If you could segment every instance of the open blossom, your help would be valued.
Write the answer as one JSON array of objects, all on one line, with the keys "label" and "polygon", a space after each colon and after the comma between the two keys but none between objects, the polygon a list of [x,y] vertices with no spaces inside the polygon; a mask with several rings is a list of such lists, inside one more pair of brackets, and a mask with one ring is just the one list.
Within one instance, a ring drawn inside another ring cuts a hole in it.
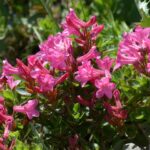
[{"label": "open blossom", "polygon": [[92,66],[90,61],[84,61],[86,62],[82,62],[82,65],[78,67],[78,71],[74,74],[76,74],[75,79],[79,82],[81,82],[82,87],[86,85],[85,84],[89,81],[92,81],[96,79],[102,77],[100,76],[104,75],[103,71],[96,69]]},{"label": "open blossom", "polygon": [[130,33],[125,33],[123,37],[123,40],[120,42],[117,57],[115,68],[116,69],[122,66],[123,65],[129,64],[133,64],[136,69],[141,73],[143,73],[147,75],[148,69],[147,63],[150,63],[150,35],[150,28],[144,28],[137,26],[139,27],[136,27],[135,31],[134,31]]},{"label": "open blossom", "polygon": [[41,51],[40,52],[42,56],[43,54],[43,58],[45,61],[49,61],[52,66],[57,69],[62,70],[69,70],[71,66],[73,61],[72,52],[72,43],[71,39],[67,37],[61,33],[59,33],[55,36],[49,36],[48,39],[39,46]]},{"label": "open blossom", "polygon": [[41,93],[42,92],[53,91],[54,85],[55,87],[55,80],[52,75],[48,74],[41,74],[43,73],[39,74],[39,75],[36,79],[39,85]]},{"label": "open blossom", "polygon": [[13,80],[15,79],[11,76],[7,76],[6,79],[7,77],[7,84],[9,85],[10,89],[13,89],[22,81],[18,80]]},{"label": "open blossom", "polygon": [[103,98],[101,97],[105,96],[110,99],[112,98],[112,93],[115,88],[115,84],[110,82],[110,79],[106,77],[101,78],[99,81],[99,79],[95,80],[95,85],[98,89],[96,93],[96,97],[99,98]]},{"label": "open blossom", "polygon": [[44,58],[46,54],[42,53],[41,52],[40,50],[38,53],[37,51],[37,53],[33,55],[29,55],[27,58],[28,66],[31,68],[35,68],[35,67],[40,65],[43,66],[44,66],[45,63],[49,63],[44,59],[42,58]]},{"label": "open blossom", "polygon": [[38,69],[38,67],[31,71],[30,74],[33,79],[35,79],[35,80],[38,84],[39,90],[40,92],[44,92],[53,91],[53,89],[55,85],[55,80],[53,76],[51,75],[50,75],[49,71],[45,68],[41,66],[40,65]]},{"label": "open blossom", "polygon": [[18,80],[14,80],[14,77],[12,76],[8,76],[2,75],[0,78],[0,88],[1,90],[6,83],[8,85],[10,89],[15,89],[13,88],[17,87],[17,85],[22,81]]},{"label": "open blossom", "polygon": [[15,112],[18,112],[26,114],[30,120],[34,117],[39,117],[39,112],[36,108],[38,104],[38,100],[34,99],[35,100],[30,100],[25,104],[21,106],[22,105],[18,106],[14,106],[13,109]]},{"label": "open blossom", "polygon": [[17,59],[16,62],[17,60],[17,65],[18,66],[14,67],[10,64],[9,64],[7,60],[5,60],[3,61],[3,65],[2,76],[7,76],[14,75],[12,74],[18,75],[24,79],[30,79],[31,78],[30,75],[30,69],[32,68],[30,68],[24,64],[21,60]]},{"label": "open blossom", "polygon": [[7,60],[4,60],[3,63],[3,68],[2,73],[3,71],[2,75],[5,76],[11,75],[14,74],[18,74],[19,71],[18,68],[13,67]]},{"label": "open blossom", "polygon": [[123,125],[123,121],[127,118],[127,112],[125,109],[124,111],[120,100],[120,92],[117,90],[115,90],[113,94],[114,95],[115,105],[116,106],[110,106],[112,105],[107,102],[104,102],[104,106],[107,111],[107,113],[108,113],[105,117],[108,122],[113,125],[121,126]]},{"label": "open blossom", "polygon": [[114,59],[111,59],[111,58],[107,56],[108,57],[104,57],[103,59],[98,58],[97,57],[96,62],[99,68],[105,72],[105,76],[108,77],[112,78],[111,77],[111,73],[110,73],[112,65],[114,61]]}]

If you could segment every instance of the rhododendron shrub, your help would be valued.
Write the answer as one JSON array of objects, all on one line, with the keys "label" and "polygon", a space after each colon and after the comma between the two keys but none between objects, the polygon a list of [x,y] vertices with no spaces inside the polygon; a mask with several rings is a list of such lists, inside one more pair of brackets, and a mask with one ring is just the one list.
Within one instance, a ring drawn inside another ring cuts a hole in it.
[{"label": "rhododendron shrub", "polygon": [[[116,59],[102,54],[101,50],[97,46],[96,41],[99,35],[104,29],[104,25],[99,25],[96,19],[96,16],[93,16],[86,22],[78,18],[74,10],[71,8],[65,20],[62,24],[62,31],[54,35],[50,35],[46,40],[39,45],[39,51],[35,54],[28,56],[26,64],[21,59],[16,59],[16,65],[12,66],[6,59],[3,62],[2,71],[0,79],[0,90],[1,94],[0,101],[0,123],[2,127],[1,129],[0,148],[3,150],[9,150],[14,149],[17,145],[18,141],[35,144],[37,140],[42,149],[46,149],[45,146],[49,149],[64,149],[64,148],[72,150],[81,149],[92,149],[96,144],[102,149],[112,148],[111,142],[107,141],[107,137],[104,133],[109,126],[110,132],[113,132],[113,137],[120,135],[120,137],[127,134],[122,131],[126,126],[131,110],[127,108],[128,101],[122,101],[122,90],[124,93],[124,89],[122,89],[116,74],[126,65],[133,65],[135,69],[139,72],[139,76],[143,74],[149,77],[150,67],[150,28],[142,28],[141,26],[137,26],[134,31],[128,33],[124,33],[122,41],[119,43],[119,47]],[[25,135],[23,140],[22,137],[23,133]]]}]

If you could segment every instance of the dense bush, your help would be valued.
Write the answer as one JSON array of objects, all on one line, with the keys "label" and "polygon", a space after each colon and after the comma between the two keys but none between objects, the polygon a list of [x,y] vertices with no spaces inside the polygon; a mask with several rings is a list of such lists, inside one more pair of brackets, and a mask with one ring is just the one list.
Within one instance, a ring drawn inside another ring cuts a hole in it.
[{"label": "dense bush", "polygon": [[89,149],[115,150],[126,149],[133,145],[142,149],[148,149],[149,145],[150,125],[150,104],[149,100],[150,72],[150,19],[148,6],[148,2],[135,0],[135,2],[129,0],[124,2],[120,0],[115,1],[111,0],[106,4],[104,0],[84,1],[43,1],[3,1],[0,7],[1,19],[0,31],[0,45],[2,61],[0,81],[0,118],[1,128],[0,149],[5,150],[17,149],[15,150],[30,149],[44,150],[53,149],[68,149],[72,150]]}]

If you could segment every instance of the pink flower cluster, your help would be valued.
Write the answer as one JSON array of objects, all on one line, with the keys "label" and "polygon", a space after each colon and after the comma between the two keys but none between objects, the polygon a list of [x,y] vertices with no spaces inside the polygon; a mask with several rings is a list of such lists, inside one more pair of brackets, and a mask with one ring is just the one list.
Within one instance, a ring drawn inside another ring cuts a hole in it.
[{"label": "pink flower cluster", "polygon": [[[4,130],[3,137],[0,138],[0,149],[3,150],[7,150],[5,149],[11,150],[13,149],[15,142],[15,140],[12,140],[10,147],[8,149],[6,145],[5,146],[5,141],[9,138],[9,134],[12,129],[13,129],[14,119],[13,115],[8,115],[7,110],[4,104],[4,98],[2,97],[0,97],[0,124],[4,126]],[[27,115],[29,119],[32,119],[34,117],[38,117],[39,115],[39,113],[37,109],[36,108],[37,104],[38,106],[38,101],[36,100],[29,100],[27,103],[27,104],[20,106],[14,106],[13,108],[14,112],[19,112],[23,113]]]},{"label": "pink flower cluster", "polygon": [[[96,102],[96,98],[99,99],[105,98],[112,99],[113,95],[116,97],[115,90],[116,86],[115,85],[111,80],[111,71],[114,60],[110,58],[107,56],[102,59],[95,45],[95,41],[98,35],[103,29],[104,25],[99,25],[96,21],[96,17],[94,16],[87,22],[85,22],[81,20],[76,16],[75,11],[71,9],[69,14],[67,15],[66,20],[63,24],[64,32],[69,35],[75,35],[75,39],[77,43],[81,46],[83,51],[81,56],[76,57],[76,61],[77,71],[73,74],[75,74],[75,80],[76,80],[81,83],[81,87],[85,87],[84,86],[89,83],[92,84],[95,88],[95,90],[91,100],[86,100],[80,95],[77,96],[77,99],[80,104],[90,107],[93,107],[95,102]],[[120,125],[120,122],[126,119],[127,115],[126,111],[122,110],[122,107],[121,102],[119,98],[117,98],[119,105],[116,106],[118,115],[114,115],[107,117],[109,116],[106,117],[109,122],[110,123],[114,125]],[[108,112],[108,115],[111,111],[112,113],[115,111],[110,109],[115,107],[113,106],[107,102],[104,101],[104,106]],[[119,123],[118,124],[114,124],[112,120],[112,118],[113,118],[119,121]],[[109,107],[105,107],[107,103]],[[114,90],[114,94],[113,93]]]},{"label": "pink flower cluster", "polygon": [[64,30],[63,32],[68,35],[75,35],[76,37],[76,41],[83,49],[86,52],[90,49],[95,42],[96,39],[99,33],[103,30],[104,26],[102,25],[98,25],[97,21],[96,20],[96,16],[92,16],[89,21],[85,22],[79,19],[76,15],[73,9],[70,9],[70,11],[68,15],[66,16],[66,20],[62,25],[62,26]]},{"label": "pink flower cluster", "polygon": [[59,33],[55,36],[49,36],[48,39],[39,46],[41,51],[37,54],[40,55],[41,55],[43,60],[46,61],[50,62],[50,65],[54,68],[60,70],[69,71],[71,69],[73,61],[73,56],[72,58],[73,51],[72,46],[72,42],[70,38],[66,36],[67,35],[63,32],[64,33]]},{"label": "pink flower cluster", "polygon": [[[3,61],[3,67],[2,74],[0,80],[0,89],[2,90],[8,88],[13,91],[22,83],[25,85],[25,90],[32,94],[43,94],[49,101],[56,98],[57,94],[57,85],[62,84],[66,79],[70,78],[72,83],[76,81],[80,83],[82,88],[89,84],[94,88],[94,93],[91,100],[86,100],[80,95],[76,95],[77,100],[81,104],[92,108],[98,99],[104,100],[104,108],[107,110],[108,114],[105,118],[113,125],[115,121],[122,122],[126,119],[127,115],[126,111],[122,110],[122,105],[119,98],[119,92],[115,90],[116,88],[115,84],[111,81],[112,73],[111,71],[114,60],[107,56],[102,59],[96,47],[96,40],[99,34],[103,29],[104,25],[98,25],[95,15],[89,21],[85,22],[79,19],[72,8],[66,18],[65,22],[62,24],[63,28],[63,32],[59,33],[54,36],[49,36],[47,40],[40,44],[40,51],[33,55],[29,56],[28,55],[27,64],[18,59],[16,60],[17,64],[15,68],[6,60]],[[126,64],[133,63],[137,68],[139,61],[143,60],[142,53],[147,54],[150,45],[148,45],[148,38],[145,30],[143,34],[143,29],[137,28],[135,32],[136,34],[130,34],[125,36],[125,40],[120,44],[120,48],[118,54],[117,63],[117,67]],[[39,112],[37,109],[38,103],[39,103],[37,99],[32,99],[23,104],[18,105],[13,107],[14,115],[16,112],[25,114],[30,120],[34,117],[39,117]],[[4,139],[8,138],[9,132],[12,126],[13,120],[13,116],[9,116],[5,107],[3,97],[0,100],[0,123],[4,124],[5,128],[3,136]],[[72,44],[74,39],[70,36],[75,35],[75,40],[82,50],[82,52],[76,52]],[[141,41],[136,40],[137,32],[141,36],[145,38],[145,40]],[[72,139],[70,139],[70,143],[76,144],[78,139],[76,136]],[[113,97],[114,95],[116,106],[111,106],[110,101]],[[135,40],[134,45],[132,45],[131,41]],[[129,50],[130,46],[135,53]],[[132,48],[135,44],[137,48]],[[142,47],[138,46],[142,43]],[[149,62],[145,65],[149,66]],[[19,79],[16,80],[16,75]],[[127,46],[123,46],[127,43]],[[76,57],[75,53],[78,54]]]},{"label": "pink flower cluster", "polygon": [[123,36],[123,40],[120,42],[117,57],[115,69],[116,69],[124,65],[128,64],[132,64],[135,68],[137,70],[141,73],[146,75],[149,76],[150,70],[150,28],[143,28],[139,26],[137,26],[133,32],[129,33],[125,33]]}]

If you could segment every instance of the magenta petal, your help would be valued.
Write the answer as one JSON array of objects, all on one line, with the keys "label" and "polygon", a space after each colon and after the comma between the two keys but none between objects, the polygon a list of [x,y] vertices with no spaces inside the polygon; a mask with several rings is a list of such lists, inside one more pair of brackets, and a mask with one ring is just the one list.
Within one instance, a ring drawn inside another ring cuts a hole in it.
[{"label": "magenta petal", "polygon": [[30,112],[27,112],[27,115],[30,120],[34,117],[39,117],[39,112],[36,110],[34,110]]},{"label": "magenta petal", "polygon": [[96,46],[93,46],[89,51],[88,53],[82,56],[77,58],[77,60],[78,62],[87,61],[91,59],[96,58],[96,57],[101,55],[100,54],[96,49]]},{"label": "magenta petal", "polygon": [[98,98],[102,98],[104,95],[103,91],[104,90],[100,89],[96,92],[96,97]]},{"label": "magenta petal", "polygon": [[19,74],[19,72],[18,68],[13,67],[11,64],[9,64],[7,60],[4,60],[3,63],[3,75],[6,76],[14,74]]},{"label": "magenta petal", "polygon": [[106,87],[105,94],[110,100],[112,97],[112,90],[111,90],[107,88]]},{"label": "magenta petal", "polygon": [[36,108],[38,104],[38,100],[34,99],[35,100],[29,100],[25,105],[21,106],[14,106],[13,110],[17,112],[19,112],[23,113],[27,115],[29,119],[32,119],[34,117],[39,117],[39,113],[37,109]]},{"label": "magenta petal", "polygon": [[22,106],[14,106],[13,109],[16,113],[17,112],[25,113],[24,107]]},{"label": "magenta petal", "polygon": [[22,80],[16,80],[15,82],[12,76],[7,76],[6,79],[7,77],[7,82],[10,88],[10,89],[14,89],[21,81]]}]

